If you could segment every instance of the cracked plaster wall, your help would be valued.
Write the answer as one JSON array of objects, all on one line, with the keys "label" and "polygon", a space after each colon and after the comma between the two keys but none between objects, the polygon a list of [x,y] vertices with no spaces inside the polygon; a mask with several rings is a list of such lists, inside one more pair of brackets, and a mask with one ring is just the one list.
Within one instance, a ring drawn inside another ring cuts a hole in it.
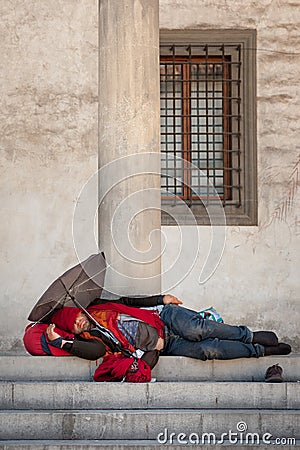
[{"label": "cracked plaster wall", "polygon": [[[26,323],[27,314],[41,293],[57,275],[76,262],[71,232],[73,208],[80,189],[97,168],[97,112],[98,6],[96,0],[4,1],[0,4],[1,24],[1,105],[0,109],[1,215],[1,260],[2,304],[0,351],[24,352],[20,341],[21,331]],[[240,0],[160,0],[160,27],[168,28],[257,28],[257,71],[258,91],[257,108],[258,130],[258,187],[259,225],[255,227],[227,227],[225,252],[215,273],[205,285],[199,285],[198,278],[208,246],[209,230],[201,226],[201,251],[191,271],[173,290],[190,307],[200,308],[214,305],[229,323],[244,322],[255,328],[270,328],[278,331],[281,338],[293,343],[295,349],[300,348],[297,332],[299,328],[299,236],[300,232],[299,203],[299,77],[300,55],[299,26],[299,2],[266,0],[244,2]],[[163,273],[172,261],[178,241],[177,230],[172,227],[162,227],[170,247],[163,257]],[[170,286],[168,275],[164,273],[162,279],[163,286]],[[185,254],[182,255],[182,271],[186,269]],[[186,249],[194,243],[186,242]]]},{"label": "cracked plaster wall", "polygon": [[0,135],[1,191],[1,303],[2,307],[0,348],[2,352],[9,351],[15,352],[24,351],[20,339],[29,312],[37,299],[53,279],[77,261],[72,242],[72,217],[76,198],[82,186],[97,169],[98,51],[98,5],[96,0],[75,0],[9,1],[3,0],[0,6],[1,57],[0,62],[1,84]]},{"label": "cracked plaster wall", "polygon": [[[209,229],[200,227],[200,253],[192,270],[173,291],[179,295],[187,305],[197,309],[213,305],[220,311],[227,322],[248,324],[255,329],[268,328],[278,331],[279,337],[293,344],[295,350],[300,350],[299,325],[300,294],[299,283],[299,238],[300,232],[299,189],[300,151],[299,139],[300,123],[299,93],[300,42],[299,37],[300,15],[299,2],[278,0],[243,1],[239,0],[202,0],[160,0],[160,27],[166,29],[197,28],[201,29],[232,28],[253,28],[257,30],[257,75],[258,211],[258,227],[228,227],[226,233],[226,246],[218,268],[208,282],[200,286],[198,280],[208,249]],[[178,235],[175,228],[163,227],[170,244],[170,250],[163,259],[164,271],[168,268],[174,256]],[[163,279],[163,286],[171,284],[167,274]],[[185,263],[183,255],[182,266],[184,271]]]}]

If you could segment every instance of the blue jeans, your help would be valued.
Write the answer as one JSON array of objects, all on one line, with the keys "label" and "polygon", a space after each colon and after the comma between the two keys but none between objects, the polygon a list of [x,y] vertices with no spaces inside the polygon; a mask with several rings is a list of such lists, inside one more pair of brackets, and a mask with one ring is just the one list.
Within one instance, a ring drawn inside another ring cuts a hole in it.
[{"label": "blue jeans", "polygon": [[170,304],[163,307],[160,317],[166,326],[165,331],[165,345],[160,355],[186,356],[203,360],[212,359],[229,359],[255,357],[264,356],[264,347],[259,344],[251,344],[253,334],[246,326],[233,326],[204,319],[197,312],[177,305]]}]

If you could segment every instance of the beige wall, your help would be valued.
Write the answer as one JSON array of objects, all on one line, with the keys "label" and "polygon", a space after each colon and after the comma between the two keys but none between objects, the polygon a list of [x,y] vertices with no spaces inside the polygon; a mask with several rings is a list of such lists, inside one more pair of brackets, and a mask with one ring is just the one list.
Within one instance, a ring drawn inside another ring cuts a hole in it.
[{"label": "beige wall", "polygon": [[[256,328],[270,328],[278,331],[280,338],[294,343],[294,348],[300,349],[299,328],[299,303],[300,299],[299,278],[299,236],[300,232],[299,209],[299,173],[300,168],[299,125],[300,121],[299,94],[300,41],[299,36],[300,10],[298,1],[262,1],[222,0],[213,1],[207,0],[160,0],[160,26],[165,29],[194,28],[204,29],[215,28],[257,28],[257,71],[258,175],[258,205],[259,223],[257,227],[227,227],[225,250],[219,266],[208,282],[200,286],[197,280],[203,264],[203,255],[208,253],[207,243],[208,229],[200,227],[200,254],[193,269],[174,290],[189,306],[197,308],[215,306],[229,323],[243,322]],[[169,251],[163,259],[163,270],[167,272],[175,253],[174,247],[178,241],[177,229],[163,227],[169,242]],[[170,277],[164,276],[163,286],[172,285]],[[186,269],[184,254],[182,260],[182,271]]]},{"label": "beige wall", "polygon": [[[1,143],[1,261],[2,309],[0,329],[0,350],[21,351],[20,338],[29,311],[41,293],[56,276],[76,261],[72,238],[72,218],[75,201],[82,186],[97,169],[97,116],[98,6],[96,0],[14,1],[3,0],[1,4],[1,105],[0,109]],[[299,68],[300,64],[299,19],[299,4],[294,1],[257,1],[160,0],[160,27],[165,28],[257,28],[258,62],[258,179],[259,223],[257,227],[228,227],[224,255],[214,275],[203,285],[199,285],[198,278],[207,249],[209,230],[200,226],[201,251],[194,267],[173,290],[190,306],[197,308],[215,305],[228,322],[244,322],[256,328],[271,328],[277,330],[281,338],[300,345],[297,335],[299,319],[299,193],[296,177],[299,167]],[[178,240],[175,227],[162,227],[169,246],[163,257],[163,286],[169,288],[173,281],[168,269],[174,257]],[[187,236],[179,265],[184,273],[189,265],[188,251],[193,245]],[[292,203],[287,207],[289,197]]]},{"label": "beige wall", "polygon": [[75,201],[80,189],[90,175],[97,170],[97,118],[98,96],[97,66],[98,62],[98,9],[97,0],[73,0],[9,1],[3,0],[0,7],[1,19],[0,61],[1,69],[0,145],[1,151],[1,219],[0,228],[1,250],[1,304],[0,347],[3,351],[11,347],[17,351],[20,347],[19,338],[26,323],[27,315],[41,293],[55,277],[76,261],[72,238],[72,218]]}]

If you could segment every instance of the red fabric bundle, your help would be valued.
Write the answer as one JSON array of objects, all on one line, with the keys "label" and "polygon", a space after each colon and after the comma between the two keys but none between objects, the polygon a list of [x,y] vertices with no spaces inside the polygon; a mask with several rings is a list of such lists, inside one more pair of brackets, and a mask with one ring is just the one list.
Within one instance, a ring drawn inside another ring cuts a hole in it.
[{"label": "red fabric bundle", "polygon": [[149,382],[151,381],[151,370],[149,365],[143,360],[139,359],[137,362],[138,368],[137,372],[134,370],[134,366],[132,370],[132,366],[135,363],[133,363],[128,370],[125,379],[126,382],[140,383]]},{"label": "red fabric bundle", "polygon": [[125,376],[125,382],[149,382],[151,379],[151,370],[149,366],[146,362],[140,359],[136,361],[134,357],[128,358],[121,354],[110,354],[104,357],[103,361],[96,370],[94,374],[94,381],[122,381]]},{"label": "red fabric bundle", "polygon": [[126,314],[133,317],[143,321],[147,323],[157,329],[158,333],[161,338],[164,338],[164,324],[155,310],[147,310],[142,308],[132,307],[125,305],[117,303],[109,302],[105,302],[107,303],[94,305],[86,309],[92,316],[98,311],[113,311],[119,314]]},{"label": "red fabric bundle", "polygon": [[53,323],[61,329],[67,331],[65,332],[69,332],[73,333],[73,329],[76,317],[81,312],[81,308],[69,307],[63,307],[54,313],[51,318],[51,323]]},{"label": "red fabric bundle", "polygon": [[[36,323],[38,324],[31,324],[26,327],[25,332],[23,339],[23,342],[26,349],[31,355],[38,356],[48,356],[46,352],[43,349],[41,343],[41,337],[46,331],[48,324],[42,324]],[[49,345],[49,348],[53,356],[71,356],[69,353],[62,349]],[[55,327],[55,332],[66,338],[72,338],[73,335],[68,334],[61,330]]]}]

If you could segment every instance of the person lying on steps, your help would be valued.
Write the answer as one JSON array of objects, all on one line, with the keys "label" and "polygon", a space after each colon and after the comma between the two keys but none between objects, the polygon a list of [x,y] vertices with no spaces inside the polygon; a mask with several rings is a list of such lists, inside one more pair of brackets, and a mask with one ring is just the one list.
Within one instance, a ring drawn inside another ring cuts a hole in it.
[{"label": "person lying on steps", "polygon": [[[160,355],[167,356],[184,356],[202,360],[215,359],[255,358],[272,355],[288,355],[291,351],[290,345],[278,342],[278,338],[273,331],[258,331],[252,332],[246,325],[234,326],[205,319],[196,311],[183,307],[181,300],[170,294],[136,298],[123,297],[115,301],[111,301],[96,299],[86,310],[102,325],[112,331],[124,348],[134,352],[138,350],[142,355],[141,359],[153,368],[157,362]],[[42,325],[44,330],[40,332],[41,347],[44,354],[69,354],[91,360],[95,360],[113,352],[109,342],[105,342],[95,327],[86,315],[79,308],[65,307],[53,313],[50,324],[37,324],[37,328]],[[34,354],[31,347],[32,343],[30,330],[25,332],[24,341],[25,346],[29,353]]]}]

